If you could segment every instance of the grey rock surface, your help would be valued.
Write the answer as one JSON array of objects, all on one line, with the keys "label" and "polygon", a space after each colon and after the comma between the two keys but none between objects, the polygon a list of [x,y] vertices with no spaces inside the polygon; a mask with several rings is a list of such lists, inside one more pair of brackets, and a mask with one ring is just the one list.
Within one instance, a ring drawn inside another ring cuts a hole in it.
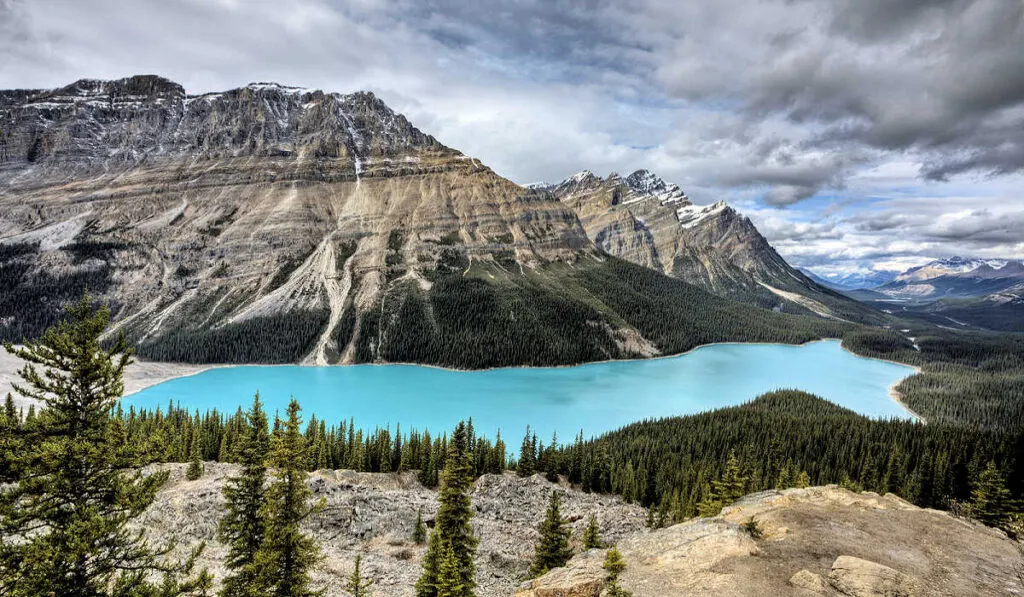
[{"label": "grey rock surface", "polygon": [[[412,543],[411,536],[418,509],[422,508],[425,521],[430,528],[437,510],[436,491],[420,486],[414,472],[383,474],[322,470],[310,474],[307,482],[316,497],[326,499],[326,508],[307,522],[305,529],[322,544],[324,559],[312,574],[316,585],[326,589],[329,597],[344,595],[340,588],[357,554],[363,555],[362,572],[375,580],[374,596],[413,596],[413,585],[421,573],[420,562],[426,547]],[[479,540],[477,563],[478,596],[510,595],[525,579],[550,492],[564,492],[563,513],[572,523],[572,543],[577,550],[589,515],[596,515],[605,539],[614,542],[644,531],[645,510],[610,496],[585,493],[547,481],[540,475],[522,479],[510,473],[501,476],[485,475],[476,482],[471,498],[476,511],[472,523]],[[206,463],[204,476],[193,482],[183,478],[187,465],[159,465],[170,469],[170,479],[140,523],[155,541],[178,540],[180,554],[203,540],[208,546],[200,564],[208,567],[217,578],[223,575],[224,546],[216,540],[217,523],[224,510],[221,492],[225,479],[238,470],[234,464]]]}]

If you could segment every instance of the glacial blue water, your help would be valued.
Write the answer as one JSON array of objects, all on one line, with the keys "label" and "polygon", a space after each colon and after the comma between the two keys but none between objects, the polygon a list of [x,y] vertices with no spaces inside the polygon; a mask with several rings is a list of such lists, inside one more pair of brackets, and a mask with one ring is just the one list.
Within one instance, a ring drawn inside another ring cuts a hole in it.
[{"label": "glacial blue water", "polygon": [[582,429],[588,437],[646,418],[689,414],[740,404],[772,389],[793,388],[811,392],[860,413],[877,418],[913,417],[889,396],[889,386],[914,373],[912,367],[860,357],[842,349],[838,341],[829,340],[797,346],[770,344],[720,344],[705,346],[683,355],[661,359],[596,363],[564,368],[512,368],[467,372],[412,365],[300,366],[244,366],[215,368],[196,375],[169,380],[124,398],[125,407],[165,408],[170,400],[200,411],[215,408],[227,413],[249,405],[258,390],[269,412],[283,411],[292,395],[299,400],[306,418],[312,413],[331,424],[354,416],[357,426],[366,429],[401,424],[402,429],[448,430],[461,418],[472,417],[477,431],[492,438],[499,427],[510,446],[517,443],[529,423],[546,442],[553,431],[568,440]]}]

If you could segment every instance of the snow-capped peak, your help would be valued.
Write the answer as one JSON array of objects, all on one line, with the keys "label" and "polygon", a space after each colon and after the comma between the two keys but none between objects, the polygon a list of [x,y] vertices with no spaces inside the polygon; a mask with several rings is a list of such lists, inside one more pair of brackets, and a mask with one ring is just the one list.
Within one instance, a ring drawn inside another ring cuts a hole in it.
[{"label": "snow-capped peak", "polygon": [[625,184],[630,190],[632,196],[622,203],[633,203],[653,198],[657,200],[662,204],[672,204],[689,205],[689,199],[677,184],[668,183],[653,173],[645,169],[640,169],[629,175],[625,180]]},{"label": "snow-capped peak", "polygon": [[988,259],[954,256],[932,261],[924,265],[909,269],[895,279],[899,281],[911,281],[932,279],[943,276],[952,276],[968,274],[979,270],[993,272],[997,272],[1008,267],[1012,270],[1018,269],[1018,262],[1004,259]]},{"label": "snow-capped peak", "polygon": [[692,204],[681,207],[677,211],[681,227],[686,228],[691,228],[710,218],[715,216],[730,208],[725,201],[719,201],[713,204],[701,206]]},{"label": "snow-capped peak", "polygon": [[664,180],[648,170],[644,169],[638,169],[626,178],[626,183],[634,192],[651,195],[664,192],[669,187]]},{"label": "snow-capped peak", "polygon": [[311,93],[316,90],[307,88],[283,85],[275,82],[255,82],[246,85],[246,88],[254,91],[265,90],[273,90],[280,91],[284,93],[301,94]]},{"label": "snow-capped peak", "polygon": [[593,173],[589,170],[585,169],[577,173],[564,182],[571,183],[580,183],[591,178],[595,177]]}]

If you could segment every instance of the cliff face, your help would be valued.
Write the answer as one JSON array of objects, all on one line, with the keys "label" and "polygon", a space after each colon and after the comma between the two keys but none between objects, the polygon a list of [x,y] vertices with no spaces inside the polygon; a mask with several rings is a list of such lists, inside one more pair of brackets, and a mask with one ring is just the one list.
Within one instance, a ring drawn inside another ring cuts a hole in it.
[{"label": "cliff face", "polygon": [[703,287],[717,294],[761,306],[833,318],[872,321],[876,316],[854,302],[816,283],[790,265],[776,252],[748,218],[723,202],[705,206],[694,205],[677,185],[667,183],[649,171],[639,170],[624,178],[614,174],[602,179],[586,170],[556,185],[541,187],[551,191],[565,204],[577,212],[589,238],[606,252]]},{"label": "cliff face", "polygon": [[[520,188],[473,160],[436,142],[368,92],[343,95],[259,83],[221,93],[187,96],[179,84],[147,75],[117,81],[81,81],[57,90],[0,92],[0,236],[6,246],[22,247],[22,286],[44,277],[55,286],[68,286],[61,279],[87,277],[91,291],[118,307],[115,320],[137,343],[198,323],[210,329],[290,312],[314,313],[320,332],[305,358],[318,364],[352,358],[354,339],[338,341],[338,326],[346,309],[363,312],[374,306],[388,287],[401,278],[428,287],[431,273],[467,269],[472,262],[496,264],[509,271],[551,262],[571,262],[596,253],[572,212],[548,194]],[[19,338],[17,326],[6,335]]]}]

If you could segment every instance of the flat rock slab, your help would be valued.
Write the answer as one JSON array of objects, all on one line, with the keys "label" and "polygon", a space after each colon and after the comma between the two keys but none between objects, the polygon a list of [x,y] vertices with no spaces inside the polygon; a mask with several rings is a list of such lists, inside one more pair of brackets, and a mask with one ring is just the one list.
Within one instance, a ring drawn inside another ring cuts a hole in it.
[{"label": "flat rock slab", "polygon": [[[757,597],[778,596],[809,597],[942,597],[955,596],[990,597],[1024,594],[1013,568],[1020,559],[1013,542],[1000,532],[944,513],[919,508],[895,496],[852,492],[833,486],[763,492],[745,497],[714,518],[694,520],[667,528],[626,538],[618,543],[628,567],[621,577],[623,587],[638,597],[663,597],[668,595]],[[601,579],[603,572],[593,566],[590,554],[571,559],[567,570],[554,571],[533,585],[569,591]],[[740,525],[752,519],[758,524],[763,536],[755,542]]]},{"label": "flat rock slab", "polygon": [[833,564],[828,580],[832,587],[844,595],[851,597],[916,597],[918,593],[915,580],[892,568],[873,562],[850,556],[840,556]]}]

